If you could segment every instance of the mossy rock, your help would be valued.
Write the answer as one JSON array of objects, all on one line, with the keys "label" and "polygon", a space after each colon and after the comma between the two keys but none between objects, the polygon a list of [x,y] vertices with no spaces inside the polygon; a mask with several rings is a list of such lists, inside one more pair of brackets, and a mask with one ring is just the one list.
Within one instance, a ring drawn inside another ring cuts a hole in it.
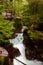
[{"label": "mossy rock", "polygon": [[27,46],[29,46],[29,45],[33,47],[33,45],[36,49],[40,50],[41,48],[43,51],[43,32],[31,30],[25,30],[23,33],[24,39],[23,43]]},{"label": "mossy rock", "polygon": [[11,58],[10,60],[9,55],[7,51],[7,50],[1,47],[0,48],[0,65],[12,65]]},{"label": "mossy rock", "polygon": [[12,65],[12,62],[10,58],[6,57],[0,57],[0,65]]}]

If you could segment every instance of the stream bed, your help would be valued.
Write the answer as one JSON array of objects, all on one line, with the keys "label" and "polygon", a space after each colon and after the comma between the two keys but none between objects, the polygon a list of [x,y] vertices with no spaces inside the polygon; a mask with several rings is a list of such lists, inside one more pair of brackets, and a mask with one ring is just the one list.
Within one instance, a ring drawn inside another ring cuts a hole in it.
[{"label": "stream bed", "polygon": [[[21,61],[27,65],[43,65],[43,62],[41,62],[37,60],[27,60],[25,56],[25,48],[23,44],[23,33],[17,33],[17,37],[14,39],[10,39],[10,43],[14,44],[13,45],[13,47],[17,47],[20,51],[21,55],[18,57],[16,57],[17,59]],[[13,65],[23,65],[23,64],[14,59],[13,60]]]}]

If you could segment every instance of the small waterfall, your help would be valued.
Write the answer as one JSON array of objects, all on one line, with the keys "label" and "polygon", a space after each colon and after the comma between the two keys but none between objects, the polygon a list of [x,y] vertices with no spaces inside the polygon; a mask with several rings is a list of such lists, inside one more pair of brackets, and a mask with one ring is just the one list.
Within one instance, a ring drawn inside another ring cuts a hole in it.
[{"label": "small waterfall", "polygon": [[13,39],[8,39],[10,40],[10,44],[11,42],[14,46],[15,45],[22,43],[23,39],[23,33],[17,33],[17,37]]},{"label": "small waterfall", "polygon": [[[25,56],[25,48],[23,44],[22,45],[23,41],[23,30],[25,29],[22,29],[22,33],[16,33],[17,35],[17,37],[13,39],[8,39],[11,41],[9,42],[13,44],[13,47],[17,47],[20,51],[21,54],[20,57],[18,57],[16,58],[23,62],[27,65],[43,65],[43,62],[37,61],[38,60],[30,61],[32,60],[27,60]],[[14,58],[13,61],[13,65],[24,65],[22,64],[16,60]]]},{"label": "small waterfall", "polygon": [[15,45],[22,43],[23,39],[23,31],[28,28],[25,26],[23,26],[22,29],[22,33],[16,33],[17,35],[17,37],[13,39],[8,39],[10,40],[10,44],[11,42],[14,46]]}]

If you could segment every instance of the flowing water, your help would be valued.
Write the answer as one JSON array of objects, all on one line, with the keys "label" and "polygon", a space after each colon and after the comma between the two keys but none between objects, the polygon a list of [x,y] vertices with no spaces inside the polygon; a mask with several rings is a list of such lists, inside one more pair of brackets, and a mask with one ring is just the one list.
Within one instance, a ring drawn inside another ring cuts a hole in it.
[{"label": "flowing water", "polygon": [[[26,59],[25,54],[25,48],[23,44],[22,45],[23,41],[23,33],[17,33],[18,36],[14,39],[10,39],[10,41],[13,45],[13,46],[18,48],[19,49],[21,54],[20,57],[15,57],[18,59],[23,62],[27,65],[43,65],[43,62],[37,61],[38,60],[31,61]],[[22,64],[16,60],[14,58],[13,63],[15,65],[24,65]]]},{"label": "flowing water", "polygon": [[12,44],[15,45],[22,43],[23,39],[23,33],[16,33],[17,35],[18,36],[14,39],[10,39],[10,43],[14,43]]}]

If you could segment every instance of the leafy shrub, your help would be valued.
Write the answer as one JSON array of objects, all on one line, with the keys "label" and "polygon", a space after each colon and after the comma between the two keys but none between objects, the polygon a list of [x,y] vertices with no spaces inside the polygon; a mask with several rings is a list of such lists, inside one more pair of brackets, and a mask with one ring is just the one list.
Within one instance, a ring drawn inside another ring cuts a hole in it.
[{"label": "leafy shrub", "polygon": [[43,34],[42,36],[40,31],[36,31],[28,30],[28,34],[31,39],[37,39],[35,40],[42,38],[43,38]]},{"label": "leafy shrub", "polygon": [[29,27],[31,27],[31,25],[35,24],[33,23],[38,24],[43,22],[43,3],[42,3],[38,0],[39,1],[34,1],[36,0],[32,1],[30,0],[28,4],[28,5],[25,6],[24,8],[25,8],[23,12],[23,18],[22,16],[23,24],[24,25],[25,25]]},{"label": "leafy shrub", "polygon": [[[42,25],[43,24],[43,3],[41,1],[38,0],[38,1],[35,1],[35,0],[34,1],[31,1],[31,0],[29,1],[28,5],[27,5],[28,7],[26,7],[26,9],[24,10],[24,13],[23,13],[23,25],[26,25],[28,27],[28,34],[31,38],[36,38],[36,39],[41,37],[43,37],[43,35],[40,35],[40,33],[42,33],[43,30],[43,25]],[[40,32],[40,30],[42,28],[42,31]],[[39,30],[36,29],[39,28]],[[42,25],[42,26],[41,25]],[[40,28],[39,27],[40,27]]]},{"label": "leafy shrub", "polygon": [[14,25],[13,27],[14,22],[8,20],[4,20],[3,16],[1,14],[0,17],[0,44],[7,43],[10,41],[8,40],[12,35],[14,33],[13,30],[15,30]]}]

